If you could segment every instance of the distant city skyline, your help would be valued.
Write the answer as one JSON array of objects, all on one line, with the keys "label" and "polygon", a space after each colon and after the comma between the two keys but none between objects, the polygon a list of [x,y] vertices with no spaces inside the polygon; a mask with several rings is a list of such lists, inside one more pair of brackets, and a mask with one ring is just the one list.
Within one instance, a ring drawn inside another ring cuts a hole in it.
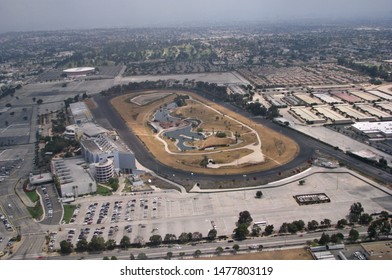
[{"label": "distant city skyline", "polygon": [[167,0],[163,1],[149,0],[69,0],[65,1],[53,0],[0,0],[0,32],[79,29],[125,27],[178,26],[184,24],[204,25],[210,23],[273,20],[285,20],[306,18],[339,20],[392,18],[392,2],[388,0],[350,0],[344,1],[332,0],[328,1],[300,0],[295,1],[289,0],[245,0],[241,1],[229,0]]}]

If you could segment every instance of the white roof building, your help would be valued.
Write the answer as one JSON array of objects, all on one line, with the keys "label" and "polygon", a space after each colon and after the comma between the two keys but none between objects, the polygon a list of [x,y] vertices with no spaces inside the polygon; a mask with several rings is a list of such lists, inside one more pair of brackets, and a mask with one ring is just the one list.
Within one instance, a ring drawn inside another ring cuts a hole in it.
[{"label": "white roof building", "polygon": [[385,122],[361,122],[355,123],[355,124],[351,126],[358,131],[369,136],[370,137],[376,137],[379,135],[382,137],[391,138],[392,136],[392,121],[387,121]]}]

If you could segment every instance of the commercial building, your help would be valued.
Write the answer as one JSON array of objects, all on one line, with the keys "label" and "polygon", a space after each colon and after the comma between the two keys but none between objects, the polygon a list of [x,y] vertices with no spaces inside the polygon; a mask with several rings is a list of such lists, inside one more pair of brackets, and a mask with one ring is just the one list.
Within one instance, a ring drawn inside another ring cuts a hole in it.
[{"label": "commercial building", "polygon": [[379,97],[362,91],[350,91],[351,94],[368,102],[380,101],[382,99]]},{"label": "commercial building", "polygon": [[385,122],[362,122],[356,123],[352,125],[352,128],[358,132],[363,134],[369,137],[370,138],[392,138],[392,121],[387,121]]},{"label": "commercial building", "polygon": [[91,122],[93,121],[93,117],[90,111],[84,102],[75,102],[77,103],[72,103],[70,104],[69,109],[71,113],[72,119],[75,124],[78,124]]},{"label": "commercial building", "polygon": [[371,94],[379,97],[382,99],[388,100],[388,101],[392,100],[392,95],[376,90],[371,90],[373,91],[367,91]]},{"label": "commercial building", "polygon": [[97,70],[93,67],[79,67],[77,68],[71,68],[63,70],[63,73],[67,75],[68,76],[80,77],[81,76],[86,76],[86,75],[94,73]]},{"label": "commercial building", "polygon": [[93,123],[83,123],[79,124],[75,124],[67,126],[64,133],[64,136],[69,139],[80,139],[84,136],[91,138],[92,137],[97,137],[98,135],[108,133],[108,130],[105,129]]},{"label": "commercial building", "polygon": [[82,157],[73,157],[75,158],[63,159],[61,158],[52,160],[51,165],[52,173],[56,179],[55,178],[56,185],[62,197],[77,197],[81,195],[90,194],[96,192],[97,188],[96,182],[94,178],[89,169],[89,165],[86,163]]},{"label": "commercial building", "polygon": [[109,179],[113,178],[114,174],[114,165],[113,160],[112,158],[108,158],[104,161],[102,161],[98,163],[94,163],[90,165],[90,167],[98,183],[104,183],[109,181]]},{"label": "commercial building", "polygon": [[294,94],[295,97],[299,99],[307,105],[309,106],[314,105],[322,104],[322,102],[320,100],[313,97],[307,94],[303,93],[297,93],[299,94]]},{"label": "commercial building", "polygon": [[376,118],[372,116],[368,116],[367,114],[360,112],[349,105],[335,105],[334,108],[343,114],[356,120],[357,121],[376,121]]},{"label": "commercial building", "polygon": [[327,106],[325,105],[321,106],[317,106],[313,107],[313,109],[326,118],[332,121],[333,123],[338,124],[352,123],[352,122],[351,118],[349,118],[345,117],[338,113],[339,112],[334,111]]},{"label": "commercial building", "polygon": [[310,108],[302,107],[293,107],[289,110],[292,112],[306,122],[306,123],[311,124],[317,124],[324,123],[327,121],[323,118],[318,116],[312,112]]},{"label": "commercial building", "polygon": [[376,106],[382,109],[391,113],[392,113],[392,103],[388,102],[378,102],[380,103],[376,103]]},{"label": "commercial building", "polygon": [[344,102],[331,96],[327,94],[323,93],[318,93],[313,95],[318,98],[323,102],[331,105],[336,104],[340,104]]},{"label": "commercial building", "polygon": [[135,157],[134,153],[125,146],[121,141],[112,139],[109,135],[101,134],[95,138],[83,140],[82,139],[81,144],[82,152],[86,161],[91,164],[105,163],[109,159],[113,160],[114,167],[114,171],[118,173],[120,172],[122,173],[129,174],[136,169]]},{"label": "commercial building", "polygon": [[379,119],[379,120],[383,120],[387,121],[392,120],[392,115],[386,112],[374,107],[373,105],[367,104],[356,104],[355,107],[362,111],[367,113]]},{"label": "commercial building", "polygon": [[36,175],[30,174],[29,179],[30,184],[34,186],[36,186],[44,184],[53,182],[53,179],[52,174],[48,173],[43,173]]}]

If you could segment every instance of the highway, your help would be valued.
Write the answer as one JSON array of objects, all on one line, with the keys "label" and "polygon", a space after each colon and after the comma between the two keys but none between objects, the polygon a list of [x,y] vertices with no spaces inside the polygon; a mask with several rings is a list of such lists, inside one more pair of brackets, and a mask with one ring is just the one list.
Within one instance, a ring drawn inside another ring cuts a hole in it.
[{"label": "highway", "polygon": [[[315,232],[262,237],[251,237],[245,240],[239,241],[229,241],[229,239],[221,241],[217,240],[210,242],[202,242],[194,245],[188,244],[184,244],[162,245],[157,247],[131,248],[125,250],[121,249],[117,249],[112,251],[106,251],[98,253],[82,253],[70,255],[58,255],[48,256],[48,259],[55,260],[68,260],[85,258],[83,259],[101,259],[106,256],[108,257],[115,256],[119,259],[129,259],[131,253],[136,258],[139,253],[145,253],[149,259],[156,258],[161,259],[166,257],[167,252],[172,252],[174,258],[179,258],[179,253],[185,253],[185,258],[192,258],[193,253],[199,249],[202,253],[201,257],[208,256],[216,254],[216,249],[221,246],[224,250],[224,253],[232,253],[232,248],[234,244],[238,244],[240,247],[240,251],[248,253],[252,252],[256,252],[259,245],[263,245],[263,250],[284,249],[288,249],[294,247],[305,247],[307,242],[316,239],[320,239],[323,232],[321,231]],[[341,233],[347,238],[349,234],[350,229],[344,229],[340,230],[332,229],[328,229],[324,232],[331,236],[332,234]],[[366,227],[360,227],[355,229],[362,235],[366,235],[367,231]]]}]

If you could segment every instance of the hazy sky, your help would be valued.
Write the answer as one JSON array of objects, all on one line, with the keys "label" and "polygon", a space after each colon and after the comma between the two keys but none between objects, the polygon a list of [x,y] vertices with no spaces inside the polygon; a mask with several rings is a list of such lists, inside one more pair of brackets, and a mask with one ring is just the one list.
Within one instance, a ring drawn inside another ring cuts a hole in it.
[{"label": "hazy sky", "polygon": [[172,25],[176,23],[190,23],[244,21],[271,19],[314,18],[357,18],[364,17],[368,18],[387,17],[392,18],[392,0],[386,0],[257,0],[0,0],[0,32],[13,31],[46,30],[83,28],[118,27],[135,27]]}]

